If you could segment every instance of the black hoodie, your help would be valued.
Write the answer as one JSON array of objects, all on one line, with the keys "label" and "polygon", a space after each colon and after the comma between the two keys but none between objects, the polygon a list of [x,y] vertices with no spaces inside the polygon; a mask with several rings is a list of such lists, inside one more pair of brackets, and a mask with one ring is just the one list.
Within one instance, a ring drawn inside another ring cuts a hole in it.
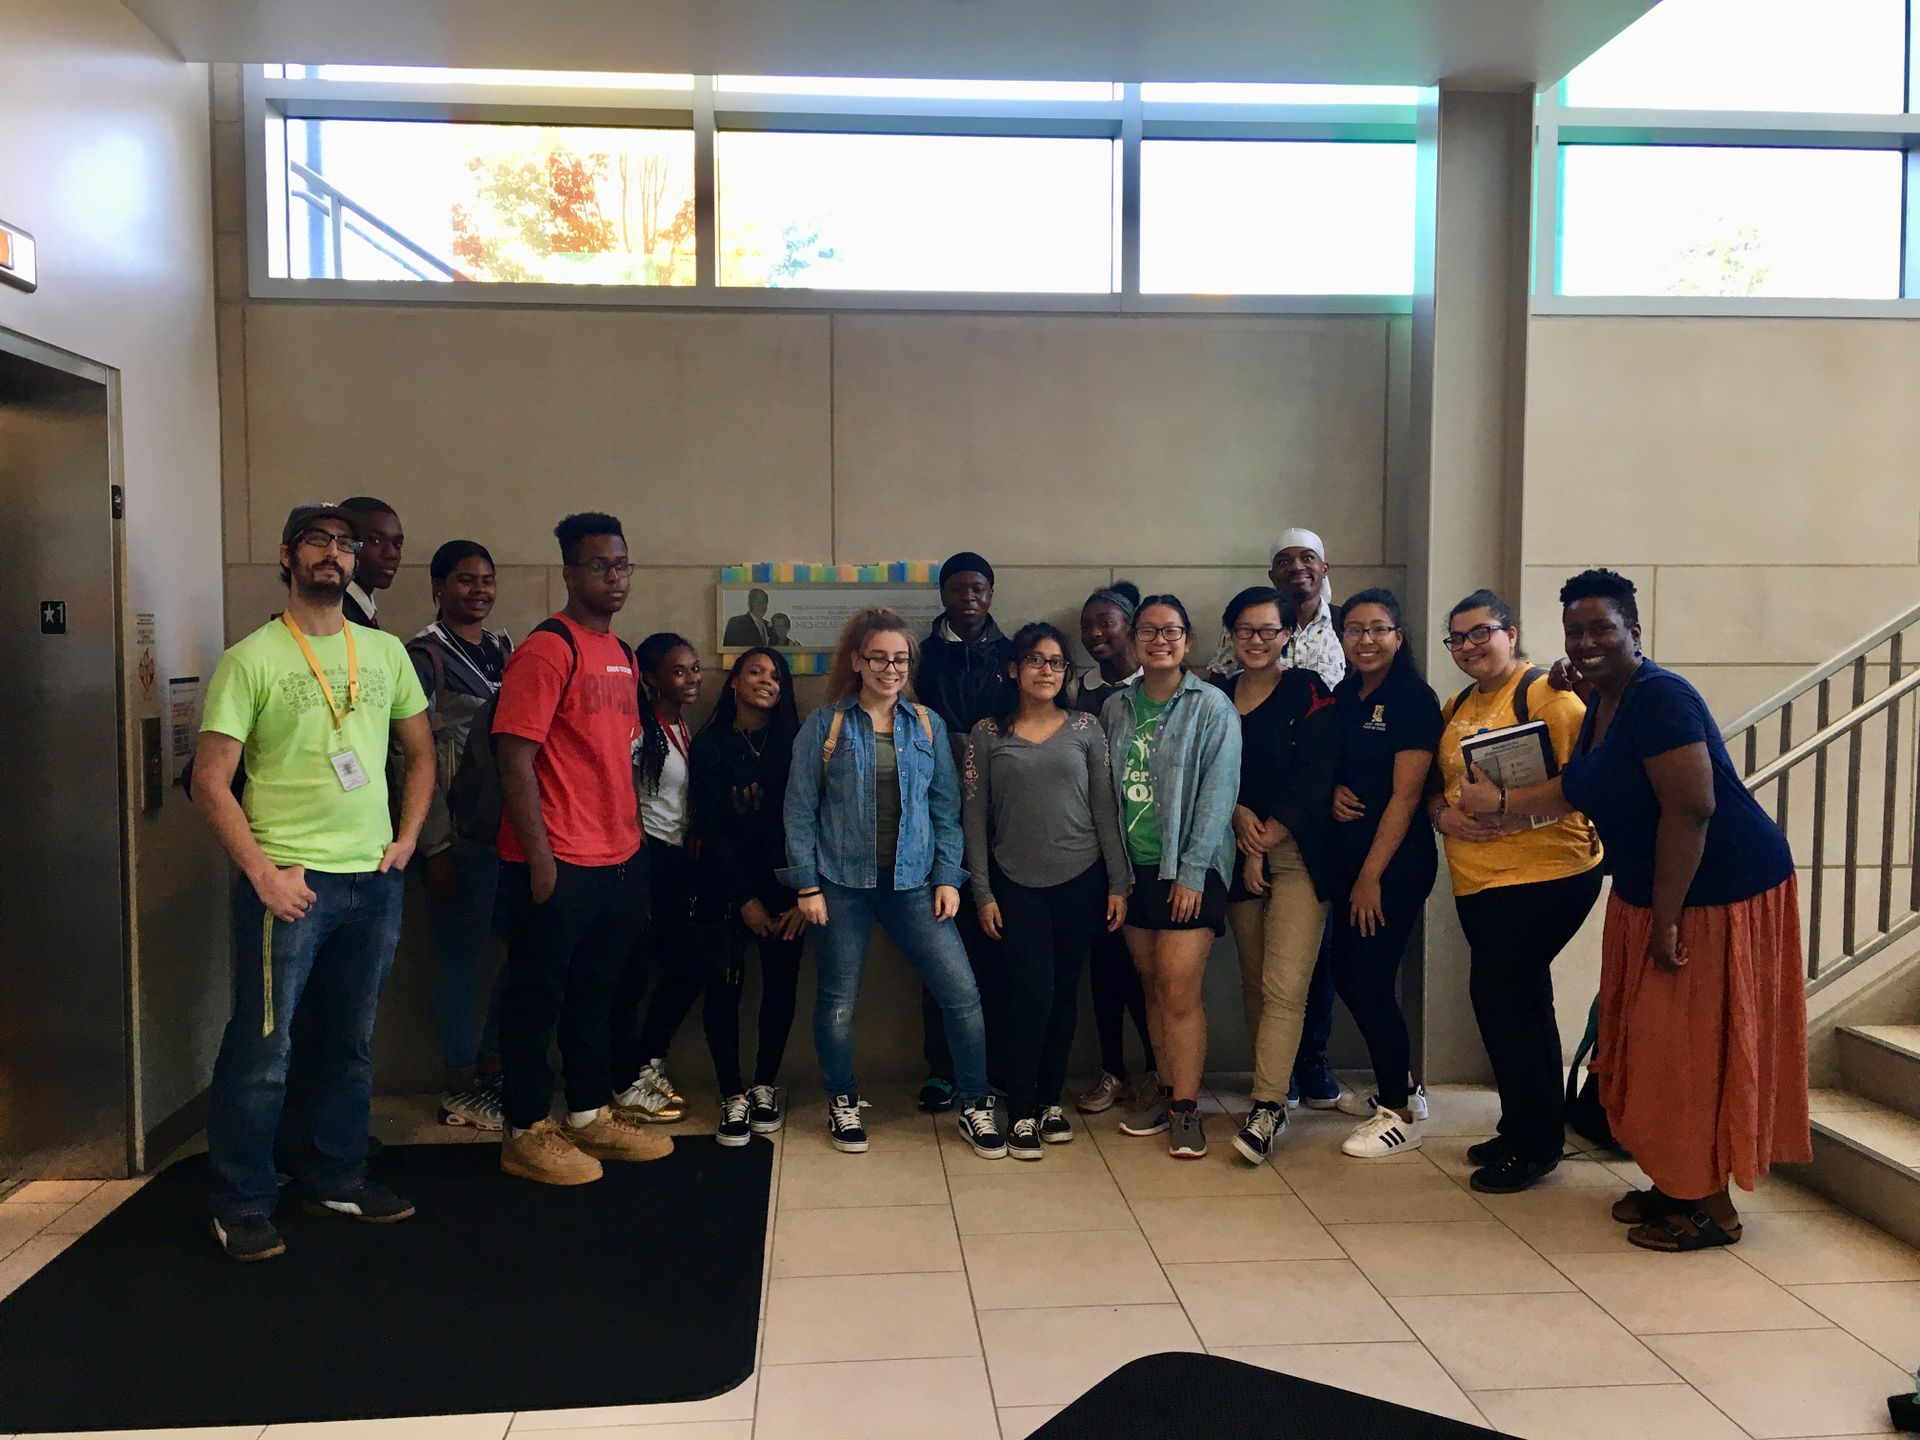
[{"label": "black hoodie", "polygon": [[970,642],[942,636],[946,619],[937,620],[921,647],[920,665],[914,688],[917,697],[945,721],[957,755],[974,724],[996,713],[1008,682],[1006,669],[1014,658],[1012,644],[989,615],[979,638]]}]

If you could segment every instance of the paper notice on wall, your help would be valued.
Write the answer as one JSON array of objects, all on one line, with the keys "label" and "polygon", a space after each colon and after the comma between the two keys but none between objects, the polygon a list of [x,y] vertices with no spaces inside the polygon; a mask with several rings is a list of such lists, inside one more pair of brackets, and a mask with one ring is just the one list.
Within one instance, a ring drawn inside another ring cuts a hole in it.
[{"label": "paper notice on wall", "polygon": [[138,612],[135,616],[134,636],[135,670],[138,685],[137,712],[144,717],[158,714],[158,696],[156,692],[157,666],[155,651],[157,634],[156,617],[152,612]]},{"label": "paper notice on wall", "polygon": [[168,685],[168,713],[170,729],[170,746],[168,758],[170,780],[177,782],[197,743],[200,721],[201,699],[201,679],[196,676],[170,678]]}]

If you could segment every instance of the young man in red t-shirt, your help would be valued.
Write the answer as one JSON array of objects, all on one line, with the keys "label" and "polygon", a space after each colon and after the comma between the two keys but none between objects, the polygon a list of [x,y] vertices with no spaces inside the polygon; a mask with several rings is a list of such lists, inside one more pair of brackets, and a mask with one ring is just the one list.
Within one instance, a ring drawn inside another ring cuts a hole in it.
[{"label": "young man in red t-shirt", "polygon": [[[507,975],[499,1027],[504,1076],[502,1170],[549,1184],[582,1184],[601,1178],[601,1160],[650,1160],[671,1153],[671,1140],[609,1106],[609,1008],[613,984],[648,915],[646,867],[631,766],[640,731],[638,681],[631,652],[611,632],[611,621],[627,600],[632,567],[620,523],[609,514],[571,514],[556,527],[569,603],[553,620],[565,633],[539,627],[516,648],[503,674],[493,725],[506,808],[497,844],[509,927]],[[551,1117],[553,1078],[547,1054],[558,1029],[567,1111],[563,1123]]]}]

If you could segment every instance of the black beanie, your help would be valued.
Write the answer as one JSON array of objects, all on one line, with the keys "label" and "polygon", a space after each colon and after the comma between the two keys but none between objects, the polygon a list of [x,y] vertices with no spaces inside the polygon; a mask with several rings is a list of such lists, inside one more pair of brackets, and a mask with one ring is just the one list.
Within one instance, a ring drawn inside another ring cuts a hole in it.
[{"label": "black beanie", "polygon": [[941,566],[938,579],[942,585],[954,574],[973,572],[983,575],[991,586],[994,582],[994,571],[990,563],[979,553],[968,551],[954,554]]}]

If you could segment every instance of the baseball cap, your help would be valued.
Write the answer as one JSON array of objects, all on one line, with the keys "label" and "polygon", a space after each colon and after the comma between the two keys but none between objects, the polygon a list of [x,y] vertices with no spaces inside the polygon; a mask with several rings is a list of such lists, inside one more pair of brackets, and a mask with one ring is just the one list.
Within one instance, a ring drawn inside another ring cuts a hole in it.
[{"label": "baseball cap", "polygon": [[355,540],[362,538],[360,521],[357,515],[334,504],[322,502],[298,505],[290,512],[282,531],[282,545],[291,545],[318,519],[335,519],[346,525]]}]

